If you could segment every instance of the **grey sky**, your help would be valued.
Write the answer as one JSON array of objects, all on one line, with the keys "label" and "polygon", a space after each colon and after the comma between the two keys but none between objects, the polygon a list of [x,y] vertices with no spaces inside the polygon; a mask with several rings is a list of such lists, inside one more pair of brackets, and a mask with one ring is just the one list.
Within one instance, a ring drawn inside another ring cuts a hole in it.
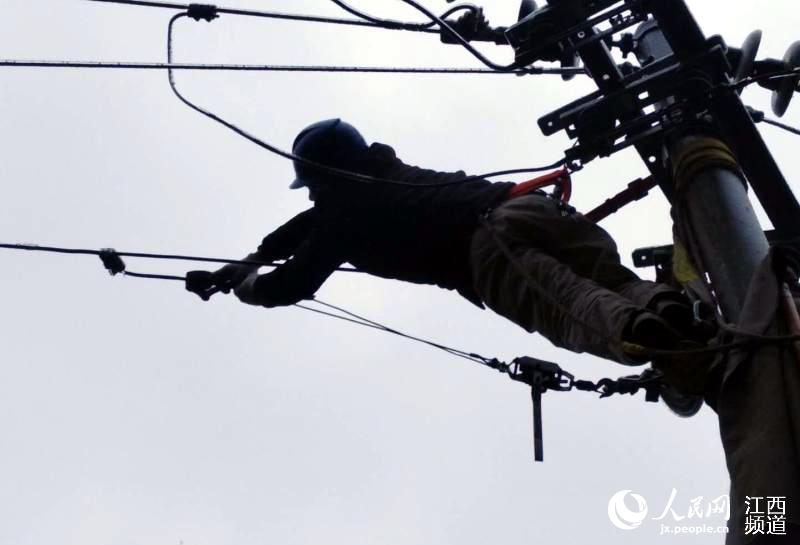
[{"label": "grey sky", "polygon": [[[582,393],[545,396],[545,464],[532,463],[530,399],[527,389],[489,371],[423,346],[293,309],[261,310],[222,295],[205,304],[175,284],[109,277],[94,258],[1,252],[0,262],[5,280],[0,317],[0,544],[347,544],[626,543],[721,543],[721,536],[659,538],[657,521],[627,534],[610,525],[606,502],[618,490],[633,489],[660,513],[673,487],[679,491],[675,509],[685,511],[691,498],[727,494],[728,482],[714,414],[707,409],[685,422],[640,396],[601,401]],[[0,175],[1,241],[239,257],[255,248],[263,235],[307,206],[305,191],[289,192],[292,166],[184,107],[170,92],[164,72],[19,69],[0,70]],[[191,98],[273,143],[288,147],[299,128],[319,119],[339,116],[359,126],[368,140],[391,143],[405,161],[437,169],[475,172],[550,163],[570,144],[563,135],[545,139],[536,127],[537,118],[592,89],[588,81],[563,82],[554,77],[178,73],[179,86]],[[463,49],[440,44],[435,36],[228,17],[209,24],[183,21],[177,26],[176,57],[180,61],[249,63],[478,66]],[[327,282],[319,296],[405,331],[506,360],[526,354],[554,360],[581,377],[620,376],[630,370],[595,358],[562,352],[488,311],[483,313],[457,295],[432,288],[343,274]],[[2,1],[1,58],[164,61],[167,11],[70,1]],[[707,0],[689,2],[707,34],[720,33],[734,46],[756,27],[766,32],[761,56],[780,56],[797,36],[795,2],[774,0],[768,6]],[[602,224],[616,237],[626,261],[636,247],[669,243],[670,223],[665,199],[655,194]],[[575,176],[574,205],[587,210],[646,171],[637,157],[625,153],[591,165]],[[280,1],[232,0],[224,5],[347,16],[326,0]],[[800,167],[796,139],[773,128],[761,128],[790,181]],[[394,0],[360,2],[374,13],[408,19],[420,17]],[[491,22],[506,25],[516,17],[517,1],[486,4]],[[129,269],[183,274],[186,265],[128,260]],[[768,110],[768,92],[753,87],[745,93],[747,103]],[[509,60],[509,50],[487,47],[492,59]],[[800,126],[800,106],[793,105],[785,119]],[[429,0],[426,5],[442,12],[446,2]]]}]

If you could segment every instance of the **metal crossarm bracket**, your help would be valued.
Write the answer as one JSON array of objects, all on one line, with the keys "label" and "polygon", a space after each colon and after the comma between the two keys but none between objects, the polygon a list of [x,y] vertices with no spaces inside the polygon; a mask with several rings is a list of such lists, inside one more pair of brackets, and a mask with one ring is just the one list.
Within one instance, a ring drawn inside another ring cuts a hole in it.
[{"label": "metal crossarm bracket", "polygon": [[[657,61],[623,78],[621,89],[608,93],[596,92],[541,118],[539,124],[543,134],[550,135],[563,130],[573,139],[578,139],[578,144],[566,152],[568,159],[586,163],[597,157],[605,157],[633,145],[642,144],[649,146],[660,145],[669,134],[689,123],[697,122],[707,111],[713,88],[727,81],[728,64],[723,43],[716,38],[709,49],[691,62],[678,62],[672,57]],[[639,110],[642,114],[626,120],[620,112]],[[655,106],[668,100],[672,103],[661,110]]]},{"label": "metal crossarm bracket", "polygon": [[[641,7],[643,0],[563,0],[549,5],[530,14],[506,30],[506,37],[510,45],[514,46],[516,65],[525,66],[538,60],[557,61],[570,57],[586,46],[609,39],[615,34],[640,22],[646,20],[647,14]],[[606,25],[603,30],[595,31],[594,27]]]}]

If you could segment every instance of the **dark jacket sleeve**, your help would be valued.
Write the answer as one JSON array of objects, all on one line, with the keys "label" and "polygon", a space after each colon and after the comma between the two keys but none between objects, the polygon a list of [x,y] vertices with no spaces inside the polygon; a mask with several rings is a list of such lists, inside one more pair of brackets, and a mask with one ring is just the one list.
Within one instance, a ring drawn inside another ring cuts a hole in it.
[{"label": "dark jacket sleeve", "polygon": [[268,307],[292,305],[304,299],[311,298],[325,281],[345,260],[339,246],[328,233],[321,230],[314,230],[297,248],[292,258],[269,273],[262,275],[256,280],[254,288],[256,297],[261,305]]},{"label": "dark jacket sleeve", "polygon": [[312,233],[316,219],[316,209],[312,208],[297,215],[286,223],[264,238],[257,251],[258,257],[264,261],[283,260],[292,256],[303,243]]}]

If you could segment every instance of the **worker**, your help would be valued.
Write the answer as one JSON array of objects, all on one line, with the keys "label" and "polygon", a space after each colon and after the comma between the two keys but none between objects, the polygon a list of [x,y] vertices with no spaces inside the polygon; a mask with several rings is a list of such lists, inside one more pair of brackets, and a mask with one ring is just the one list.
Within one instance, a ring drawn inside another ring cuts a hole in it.
[{"label": "worker", "polygon": [[314,123],[300,132],[293,144],[293,153],[308,161],[385,180],[364,182],[295,161],[296,180],[289,187],[307,189],[313,205],[264,238],[258,249],[244,260],[267,263],[287,260],[272,271],[261,275],[256,265],[230,264],[210,275],[211,283],[224,290],[233,289],[241,302],[268,307],[287,306],[312,297],[324,282],[344,262],[375,276],[453,289],[478,307],[488,307],[531,332],[538,332],[556,345],[576,352],[585,352],[630,365],[643,364],[648,358],[630,349],[630,345],[673,348],[693,319],[690,307],[681,294],[670,287],[644,280],[622,265],[613,239],[605,231],[556,198],[514,183],[468,178],[463,172],[443,173],[404,164],[389,145],[367,142],[355,127],[337,118]]}]

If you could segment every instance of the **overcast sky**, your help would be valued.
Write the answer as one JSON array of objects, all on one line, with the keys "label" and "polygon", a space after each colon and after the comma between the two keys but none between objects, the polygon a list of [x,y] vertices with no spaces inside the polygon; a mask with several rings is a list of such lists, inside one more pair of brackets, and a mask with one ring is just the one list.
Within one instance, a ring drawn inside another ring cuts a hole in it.
[{"label": "overcast sky", "polygon": [[[610,496],[624,489],[644,496],[656,517],[675,488],[675,510],[685,515],[692,498],[712,499],[729,491],[715,415],[708,409],[685,421],[640,396],[599,400],[586,393],[547,394],[544,401],[545,464],[533,464],[529,391],[500,375],[424,346],[294,309],[258,309],[221,295],[206,304],[175,283],[109,277],[95,258],[0,252],[3,279],[0,319],[0,544],[152,545],[351,544],[527,545],[533,543],[722,543],[720,535],[659,537],[657,520],[627,533],[612,526],[606,513]],[[2,68],[0,72],[0,240],[6,242],[239,257],[252,250],[265,234],[308,206],[305,191],[289,192],[292,166],[186,108],[172,95],[164,72]],[[542,137],[536,119],[593,89],[581,77],[565,84],[558,77],[185,73],[176,76],[187,96],[269,141],[288,148],[298,130],[316,120],[339,116],[359,127],[368,140],[392,144],[406,162],[432,168],[478,172],[551,163],[570,145],[565,136]],[[204,62],[478,67],[467,53],[427,35],[226,16],[210,24],[183,20],[176,28],[176,60]],[[625,375],[629,368],[562,351],[488,311],[483,312],[450,291],[341,273],[325,284],[319,297],[411,333],[506,360],[525,354],[553,360],[583,379]],[[78,1],[2,0],[0,57],[19,59],[165,61],[165,25],[172,11]],[[762,56],[780,57],[797,35],[797,7],[791,0],[751,3],[704,0],[689,3],[707,34],[720,33],[735,47],[756,27],[765,31]],[[671,242],[666,199],[655,194],[603,223],[616,238],[627,264],[634,248]],[[647,171],[635,154],[624,153],[592,164],[575,176],[574,205],[587,210]],[[328,0],[229,0],[228,6],[347,16]],[[800,169],[796,137],[766,126],[761,129],[790,181]],[[376,14],[421,20],[398,0],[359,2]],[[517,1],[494,1],[485,8],[492,23],[506,25],[516,20]],[[128,259],[130,270],[184,274],[188,265]],[[744,94],[747,103],[767,110],[769,93],[753,87]],[[508,62],[511,51],[490,46],[483,49],[495,60]],[[793,106],[785,119],[800,126],[800,106]],[[437,12],[448,7],[442,0],[425,0]]]}]

